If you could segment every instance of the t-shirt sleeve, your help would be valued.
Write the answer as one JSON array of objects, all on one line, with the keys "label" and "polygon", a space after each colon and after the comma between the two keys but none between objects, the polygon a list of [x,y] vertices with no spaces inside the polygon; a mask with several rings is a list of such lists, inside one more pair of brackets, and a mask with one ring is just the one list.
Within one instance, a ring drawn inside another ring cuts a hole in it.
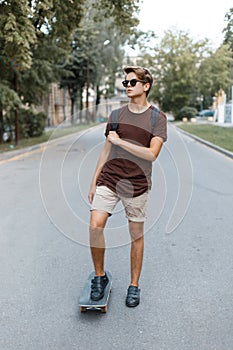
[{"label": "t-shirt sleeve", "polygon": [[154,128],[153,136],[157,136],[162,138],[165,143],[167,140],[167,118],[165,114],[161,110],[158,117],[158,118],[156,122],[155,129]]}]

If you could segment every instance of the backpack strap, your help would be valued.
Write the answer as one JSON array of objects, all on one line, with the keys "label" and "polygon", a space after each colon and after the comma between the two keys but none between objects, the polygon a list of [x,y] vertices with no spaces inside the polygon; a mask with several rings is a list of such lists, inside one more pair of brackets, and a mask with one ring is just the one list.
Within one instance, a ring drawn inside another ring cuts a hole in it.
[{"label": "backpack strap", "polygon": [[112,111],[111,122],[111,131],[115,131],[116,132],[118,125],[119,116],[120,108],[118,109],[116,109]]},{"label": "backpack strap", "polygon": [[159,116],[160,111],[156,106],[152,106],[152,110],[151,119],[152,129],[151,133],[153,134],[155,129],[157,120]]}]

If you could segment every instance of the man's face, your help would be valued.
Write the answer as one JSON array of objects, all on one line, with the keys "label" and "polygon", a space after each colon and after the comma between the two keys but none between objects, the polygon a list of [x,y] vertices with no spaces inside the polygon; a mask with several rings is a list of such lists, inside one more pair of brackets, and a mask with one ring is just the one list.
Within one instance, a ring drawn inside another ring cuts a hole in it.
[{"label": "man's face", "polygon": [[[131,85],[129,82],[126,88],[126,92],[128,97],[131,98],[139,97],[144,95],[148,89],[149,83],[137,82],[135,86],[131,86]],[[140,80],[134,72],[127,73],[126,80],[130,80],[129,81],[133,79]]]}]

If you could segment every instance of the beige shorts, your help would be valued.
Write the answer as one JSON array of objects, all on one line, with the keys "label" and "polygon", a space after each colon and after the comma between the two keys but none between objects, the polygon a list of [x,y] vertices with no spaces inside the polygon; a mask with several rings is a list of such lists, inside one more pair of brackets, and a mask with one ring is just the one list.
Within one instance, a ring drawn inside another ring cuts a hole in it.
[{"label": "beige shorts", "polygon": [[117,203],[121,201],[125,209],[126,216],[128,220],[136,222],[144,222],[146,218],[146,211],[148,199],[148,191],[139,196],[130,198],[124,197],[114,192],[105,186],[97,186],[95,195],[92,203],[91,210],[97,210],[106,212],[110,215],[112,215],[114,209]]}]

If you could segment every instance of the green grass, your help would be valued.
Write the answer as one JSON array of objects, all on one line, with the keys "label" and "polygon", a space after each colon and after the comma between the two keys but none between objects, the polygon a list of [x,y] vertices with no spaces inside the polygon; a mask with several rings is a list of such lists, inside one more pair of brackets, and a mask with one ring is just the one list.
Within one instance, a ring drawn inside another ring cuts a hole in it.
[{"label": "green grass", "polygon": [[6,142],[2,144],[0,144],[0,153],[9,151],[14,150],[18,150],[22,148],[25,148],[33,146],[41,143],[46,142],[50,139],[54,139],[57,138],[78,132],[89,128],[95,125],[96,125],[96,123],[93,123],[89,124],[84,124],[66,127],[61,128],[59,127],[44,132],[41,136],[37,137],[34,137],[26,139],[19,139],[19,141],[17,147],[14,143],[14,141],[10,142]]},{"label": "green grass", "polygon": [[177,124],[177,128],[178,127],[185,131],[189,133],[197,136],[216,145],[225,149],[229,151],[233,152],[233,127],[223,127],[215,125],[209,124],[199,124],[184,123],[180,124]]}]

